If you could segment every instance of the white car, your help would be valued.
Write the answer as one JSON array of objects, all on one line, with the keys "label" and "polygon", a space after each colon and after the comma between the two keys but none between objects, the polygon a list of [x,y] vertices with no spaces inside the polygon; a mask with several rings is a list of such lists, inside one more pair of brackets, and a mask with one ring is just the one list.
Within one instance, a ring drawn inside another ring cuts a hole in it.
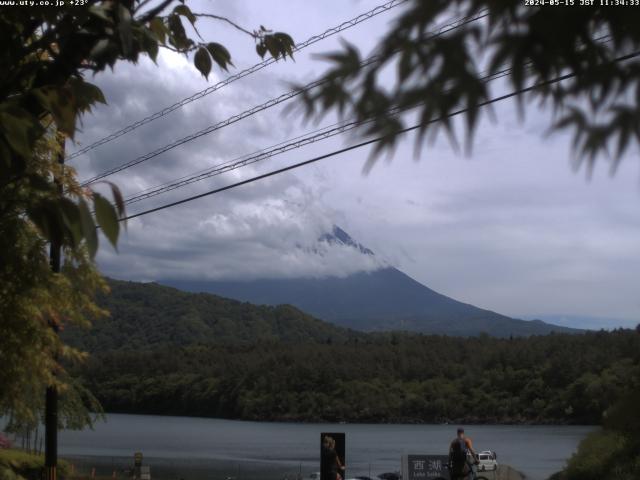
[{"label": "white car", "polygon": [[498,464],[495,453],[490,451],[483,451],[478,454],[478,462],[479,462],[477,467],[479,471],[494,471],[498,469]]}]

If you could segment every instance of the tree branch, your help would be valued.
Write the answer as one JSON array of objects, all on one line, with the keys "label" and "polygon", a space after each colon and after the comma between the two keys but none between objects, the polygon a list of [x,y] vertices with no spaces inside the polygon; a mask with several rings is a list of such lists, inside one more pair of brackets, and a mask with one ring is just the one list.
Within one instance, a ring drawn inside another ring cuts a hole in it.
[{"label": "tree branch", "polygon": [[160,13],[170,4],[175,0],[163,0],[159,5],[154,8],[150,10],[137,20],[138,22],[143,24],[149,21],[155,17]]},{"label": "tree branch", "polygon": [[137,6],[136,6],[134,11],[137,13],[146,5],[152,0],[141,0]]},{"label": "tree branch", "polygon": [[176,53],[185,54],[195,50],[201,46],[203,45],[201,44],[194,45],[185,49],[178,49],[169,45],[159,44],[159,48],[164,48],[171,51]]},{"label": "tree branch", "polygon": [[259,36],[254,32],[250,31],[237,24],[228,18],[212,14],[196,13],[195,16],[200,17],[209,18],[226,22],[238,30],[252,37],[252,38],[256,38]]}]

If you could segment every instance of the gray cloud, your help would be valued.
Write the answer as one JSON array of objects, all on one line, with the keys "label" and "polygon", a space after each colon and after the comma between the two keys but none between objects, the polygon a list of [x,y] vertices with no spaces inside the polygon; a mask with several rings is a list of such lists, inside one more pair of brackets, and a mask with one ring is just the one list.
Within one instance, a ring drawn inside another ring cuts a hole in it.
[{"label": "gray cloud", "polygon": [[324,205],[312,189],[292,178],[281,177],[270,182],[257,202],[256,193],[213,200],[212,204],[180,207],[175,210],[161,213],[158,218],[133,220],[129,226],[129,232],[120,246],[121,254],[102,249],[99,262],[107,274],[145,280],[165,278],[218,279],[223,278],[246,279],[251,278],[345,276],[352,273],[376,269],[384,264],[380,259],[362,254],[353,247],[319,241],[321,235],[332,230],[332,220],[336,215]]}]

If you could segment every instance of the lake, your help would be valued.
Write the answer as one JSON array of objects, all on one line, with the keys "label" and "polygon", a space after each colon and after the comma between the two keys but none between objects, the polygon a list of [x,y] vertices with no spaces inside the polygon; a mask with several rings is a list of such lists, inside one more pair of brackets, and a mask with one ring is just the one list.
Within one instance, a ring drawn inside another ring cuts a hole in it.
[{"label": "lake", "polygon": [[[65,431],[60,434],[60,456],[71,457],[79,469],[97,468],[98,475],[107,475],[131,466],[134,452],[141,451],[144,455],[144,463],[151,466],[154,478],[214,479],[232,476],[240,480],[255,478],[291,478],[300,472],[305,476],[318,470],[320,432],[345,432],[347,446],[346,461],[348,478],[357,475],[375,476],[382,472],[399,470],[401,454],[446,454],[449,442],[455,435],[457,425],[346,424],[312,424],[251,422],[198,418],[108,414],[106,422],[98,423],[93,431]],[[575,450],[580,440],[595,427],[577,426],[466,426],[467,435],[473,439],[475,449],[497,451],[499,462],[510,465],[534,480],[542,480],[561,468]]]}]

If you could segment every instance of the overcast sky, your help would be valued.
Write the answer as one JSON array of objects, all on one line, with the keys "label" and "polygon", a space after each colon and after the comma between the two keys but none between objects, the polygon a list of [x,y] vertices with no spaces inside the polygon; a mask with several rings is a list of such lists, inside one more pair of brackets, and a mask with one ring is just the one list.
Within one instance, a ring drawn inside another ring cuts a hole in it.
[{"label": "overcast sky", "polygon": [[[240,278],[342,275],[390,264],[437,291],[457,299],[512,316],[560,314],[620,319],[610,323],[632,325],[640,321],[640,256],[640,172],[637,149],[628,153],[617,174],[611,178],[606,160],[599,163],[591,179],[573,169],[567,135],[544,136],[550,117],[547,112],[530,109],[524,122],[519,121],[513,102],[496,105],[497,123],[482,121],[471,156],[456,154],[444,138],[424,148],[418,160],[414,154],[414,138],[408,136],[388,161],[382,159],[367,176],[361,172],[370,151],[362,148],[292,172],[131,221],[116,253],[108,245],[100,249],[99,264],[105,274],[124,279],[153,280],[170,278]],[[298,53],[295,62],[279,62],[72,161],[82,180],[288,91],[291,83],[309,83],[328,66],[316,54],[338,49],[340,37],[356,44],[366,55],[402,8],[397,8]],[[85,145],[223,79],[228,75],[215,68],[207,83],[188,60],[170,52],[162,52],[157,67],[145,59],[136,66],[121,64],[92,80],[102,88],[110,104],[85,117],[79,141]],[[300,116],[276,107],[182,146],[108,179],[118,183],[126,196],[247,153],[266,148],[336,120],[329,117],[322,125],[303,124]],[[297,43],[376,6],[382,0],[352,1],[237,0],[195,3],[194,9],[224,15],[251,29],[261,25],[290,33]],[[354,142],[354,137],[337,137],[130,206],[130,214],[333,150]],[[206,39],[226,44],[236,65],[230,74],[259,62],[252,39],[223,24],[201,22],[200,31]],[[336,223],[377,254],[375,260],[339,246],[316,249],[318,237]]]}]

